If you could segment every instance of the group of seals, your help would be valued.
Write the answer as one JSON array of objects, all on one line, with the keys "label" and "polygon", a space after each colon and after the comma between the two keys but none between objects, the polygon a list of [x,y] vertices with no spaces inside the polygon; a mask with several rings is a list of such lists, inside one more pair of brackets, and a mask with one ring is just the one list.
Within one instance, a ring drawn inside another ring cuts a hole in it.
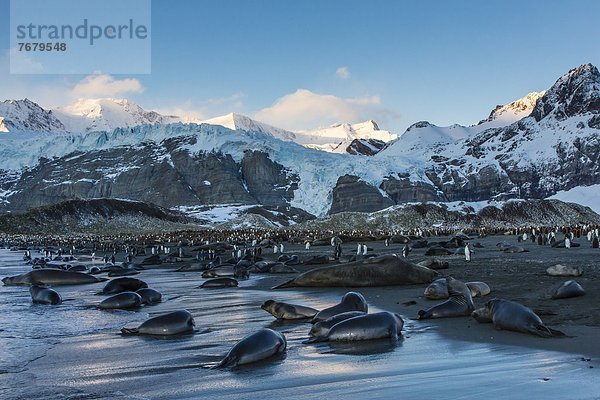
[{"label": "group of seals", "polygon": [[418,313],[418,319],[439,318],[449,317],[470,316],[474,309],[474,305],[469,287],[463,282],[448,276],[446,282],[448,290],[449,300],[425,310],[420,310]]},{"label": "group of seals", "polygon": [[360,315],[345,319],[333,325],[324,336],[315,336],[304,342],[309,343],[327,341],[357,341],[379,339],[390,338],[394,339],[400,337],[404,324],[402,318],[397,314],[385,311],[377,313]]},{"label": "group of seals", "polygon": [[57,269],[36,269],[21,275],[3,278],[2,281],[6,286],[24,286],[31,285],[46,286],[71,285],[88,284],[101,282],[108,280],[105,278],[98,278],[92,275],[80,272]]},{"label": "group of seals", "polygon": [[[431,283],[424,291],[424,296],[429,299],[436,300],[443,299],[447,299],[449,296],[448,290],[447,279],[445,278],[440,278]],[[470,290],[472,298],[488,295],[491,291],[490,287],[486,283],[477,281],[475,282],[467,282],[465,283]]]},{"label": "group of seals", "polygon": [[162,297],[161,293],[148,287],[147,283],[137,278],[125,277],[120,277],[111,280],[104,286],[103,290],[97,293],[97,295],[112,295],[98,304],[97,308],[105,310],[120,309],[132,309],[140,307],[143,305],[153,305],[162,301]]}]

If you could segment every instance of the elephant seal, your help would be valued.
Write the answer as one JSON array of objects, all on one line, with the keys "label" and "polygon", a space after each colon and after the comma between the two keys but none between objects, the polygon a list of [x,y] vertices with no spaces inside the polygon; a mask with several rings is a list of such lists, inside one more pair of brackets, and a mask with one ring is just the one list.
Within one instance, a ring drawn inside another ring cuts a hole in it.
[{"label": "elephant seal", "polygon": [[313,324],[309,332],[309,336],[313,337],[316,336],[326,336],[331,328],[336,324],[347,319],[367,314],[366,312],[360,311],[348,311],[330,317],[325,320],[320,321]]},{"label": "elephant seal", "polygon": [[336,315],[350,311],[360,311],[366,313],[368,312],[368,305],[363,295],[357,292],[347,292],[342,298],[339,304],[322,310],[315,315],[311,322],[313,324],[327,319]]},{"label": "elephant seal", "polygon": [[582,296],[586,293],[580,284],[574,280],[568,280],[560,285],[552,296],[552,299],[561,299]]},{"label": "elephant seal", "polygon": [[546,273],[551,276],[575,276],[573,277],[581,276],[583,272],[580,267],[574,267],[557,264],[546,269]]},{"label": "elephant seal", "polygon": [[[448,291],[447,282],[445,278],[440,278],[431,283],[425,290],[424,295],[427,299],[436,300],[445,299],[449,297]],[[483,282],[474,281],[476,282],[467,282],[466,284],[470,291],[473,298],[485,296],[491,292],[490,286]]]},{"label": "elephant seal", "polygon": [[160,336],[175,335],[193,332],[195,324],[194,319],[188,310],[179,310],[148,319],[136,328],[122,328],[121,333],[125,335],[153,335]]},{"label": "elephant seal", "polygon": [[140,296],[142,300],[142,304],[147,305],[153,305],[161,302],[162,300],[162,294],[159,292],[153,289],[149,288],[141,288],[136,291],[136,293]]},{"label": "elephant seal", "polygon": [[420,310],[418,313],[418,319],[441,318],[449,317],[470,316],[474,309],[474,306],[470,290],[465,283],[451,277],[446,278],[449,296],[448,300],[442,303],[432,307],[427,310]]},{"label": "elephant seal", "polygon": [[331,327],[327,335],[323,336],[313,337],[303,343],[310,343],[328,341],[356,341],[389,338],[397,338],[401,333],[404,323],[402,319],[399,315],[389,312],[381,312],[377,313],[361,315],[341,321]]},{"label": "elephant seal", "polygon": [[19,285],[24,286],[31,285],[46,286],[69,285],[74,285],[96,283],[106,281],[106,278],[99,278],[82,272],[68,271],[56,269],[38,269],[26,273],[26,274],[3,278],[2,281],[6,286]]},{"label": "elephant seal", "polygon": [[502,248],[503,253],[518,253],[529,252],[529,250],[522,248],[524,247],[518,246],[511,246]]},{"label": "elephant seal", "polygon": [[59,293],[52,289],[35,285],[32,285],[29,290],[32,298],[32,302],[36,304],[56,305],[61,303],[62,299]]},{"label": "elephant seal", "polygon": [[441,247],[432,247],[427,250],[424,254],[426,256],[442,256],[455,254],[453,252],[445,248]]},{"label": "elephant seal", "polygon": [[309,307],[298,305],[274,301],[275,300],[266,300],[261,306],[262,309],[268,312],[278,319],[291,320],[312,318],[319,312],[316,309]]},{"label": "elephant seal", "polygon": [[128,309],[137,308],[142,305],[142,297],[138,294],[134,292],[129,291],[125,291],[114,295],[107,298],[98,304],[97,308],[105,310],[114,309]]},{"label": "elephant seal", "polygon": [[439,274],[435,271],[406,261],[394,255],[384,255],[349,263],[317,268],[301,274],[294,279],[277,286],[273,289],[293,287],[356,287],[385,286],[422,283],[429,283]]},{"label": "elephant seal", "polygon": [[103,295],[116,294],[127,291],[131,291],[134,292],[139,289],[148,287],[147,283],[143,281],[136,278],[126,277],[122,277],[113,279],[106,284],[101,292],[96,294]]},{"label": "elephant seal", "polygon": [[234,367],[260,361],[285,352],[287,346],[287,342],[285,337],[282,333],[266,328],[258,331],[245,337],[235,344],[223,359],[213,368]]},{"label": "elephant seal", "polygon": [[449,265],[448,261],[440,260],[433,258],[434,259],[429,259],[422,261],[416,264],[418,265],[432,269],[436,270],[443,269],[448,269]]},{"label": "elephant seal", "polygon": [[545,326],[539,316],[530,309],[518,303],[501,299],[492,299],[487,302],[484,307],[475,311],[473,316],[480,322],[492,322],[495,328],[501,330],[507,330],[531,334],[543,337],[562,337],[566,336],[563,332],[552,329]]},{"label": "elephant seal", "polygon": [[200,284],[199,288],[217,288],[236,287],[238,286],[238,282],[236,279],[228,277],[220,277],[218,278],[210,279],[206,281],[201,285]]}]

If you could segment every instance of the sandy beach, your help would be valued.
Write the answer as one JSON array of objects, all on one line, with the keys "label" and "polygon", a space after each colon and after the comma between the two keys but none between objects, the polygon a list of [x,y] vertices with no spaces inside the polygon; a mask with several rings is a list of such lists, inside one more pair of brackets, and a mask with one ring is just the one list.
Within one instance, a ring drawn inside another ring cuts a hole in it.
[{"label": "sandy beach", "polygon": [[[303,344],[310,326],[305,322],[279,322],[259,307],[268,298],[321,309],[337,303],[343,294],[353,288],[300,288],[272,290],[273,286],[293,278],[293,274],[253,274],[237,288],[196,289],[203,280],[199,271],[175,272],[183,263],[166,264],[146,269],[136,276],[163,293],[164,302],[135,311],[100,311],[93,307],[102,299],[93,295],[104,285],[96,284],[58,288],[67,302],[55,308],[31,305],[28,291],[22,287],[1,287],[3,315],[1,319],[4,351],[1,357],[0,394],[5,399],[39,398],[50,399],[144,399],[247,398],[282,396],[312,400],[326,392],[330,398],[365,397],[420,399],[443,392],[448,399],[480,398],[483,394],[499,398],[522,398],[524,392],[533,398],[550,397],[577,399],[597,399],[597,387],[600,328],[596,305],[599,292],[597,258],[597,249],[591,249],[582,238],[580,248],[558,249],[527,243],[521,244],[531,252],[512,254],[500,253],[494,245],[502,239],[516,244],[515,237],[494,236],[477,240],[485,247],[476,249],[472,262],[466,263],[463,254],[441,257],[449,262],[450,268],[438,272],[466,281],[479,280],[488,283],[493,293],[483,298],[475,298],[476,307],[493,297],[518,301],[534,309],[550,327],[564,331],[570,337],[547,339],[519,333],[495,330],[491,324],[480,324],[470,317],[416,321],[418,310],[427,308],[439,302],[423,298],[424,285],[358,288],[370,304],[370,311],[387,310],[399,313],[406,322],[400,341],[381,340],[355,344],[322,343],[311,345]],[[283,332],[289,342],[286,356],[232,370],[211,370],[200,367],[204,364],[217,361],[242,337],[263,327],[269,327]],[[124,326],[135,326],[149,317],[183,308],[190,310],[196,321],[196,334],[166,339],[120,336],[119,329]],[[551,293],[565,278],[547,276],[544,269],[557,263],[580,266],[584,272],[578,280],[587,292],[584,297],[562,300],[550,300]],[[20,261],[20,253],[3,250],[4,261],[3,276],[30,269]],[[308,251],[301,245],[286,244],[286,253],[302,256],[333,253],[331,246],[314,246]],[[385,246],[382,242],[368,242],[371,254],[400,253],[401,245]],[[422,261],[425,249],[413,249],[408,258],[412,261]],[[342,258],[356,252],[356,243],[344,243]],[[274,259],[272,251],[267,249],[263,256]],[[297,270],[304,271],[316,266],[297,266]]]}]

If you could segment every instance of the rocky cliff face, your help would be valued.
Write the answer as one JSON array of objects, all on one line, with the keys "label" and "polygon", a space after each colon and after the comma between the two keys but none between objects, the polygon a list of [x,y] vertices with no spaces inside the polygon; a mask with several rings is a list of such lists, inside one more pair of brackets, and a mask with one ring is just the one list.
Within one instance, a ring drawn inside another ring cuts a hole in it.
[{"label": "rocky cliff face", "polygon": [[376,188],[363,181],[357,176],[346,175],[339,178],[333,192],[332,206],[329,213],[333,214],[345,211],[351,211],[370,212],[380,210],[395,204],[392,200],[383,196],[381,192]]}]

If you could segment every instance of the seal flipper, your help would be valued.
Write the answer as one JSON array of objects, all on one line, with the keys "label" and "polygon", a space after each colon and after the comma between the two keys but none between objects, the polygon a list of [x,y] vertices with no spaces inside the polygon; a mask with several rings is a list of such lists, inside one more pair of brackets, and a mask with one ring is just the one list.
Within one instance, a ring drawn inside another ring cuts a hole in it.
[{"label": "seal flipper", "polygon": [[564,333],[560,331],[552,329],[544,325],[537,325],[527,330],[531,333],[539,336],[548,338],[551,337],[566,337],[568,336]]},{"label": "seal flipper", "polygon": [[276,286],[275,286],[270,289],[279,289],[286,288],[295,287],[297,286],[294,281],[294,279],[291,280]]},{"label": "seal flipper", "polygon": [[309,344],[313,343],[329,341],[327,336],[314,336],[316,337],[312,337],[302,342],[304,344]]},{"label": "seal flipper", "polygon": [[138,328],[129,328],[123,327],[121,330],[121,334],[126,335],[135,335],[139,334],[139,332]]},{"label": "seal flipper", "polygon": [[431,313],[427,311],[421,310],[419,310],[417,320],[426,319],[430,318],[431,317]]}]

